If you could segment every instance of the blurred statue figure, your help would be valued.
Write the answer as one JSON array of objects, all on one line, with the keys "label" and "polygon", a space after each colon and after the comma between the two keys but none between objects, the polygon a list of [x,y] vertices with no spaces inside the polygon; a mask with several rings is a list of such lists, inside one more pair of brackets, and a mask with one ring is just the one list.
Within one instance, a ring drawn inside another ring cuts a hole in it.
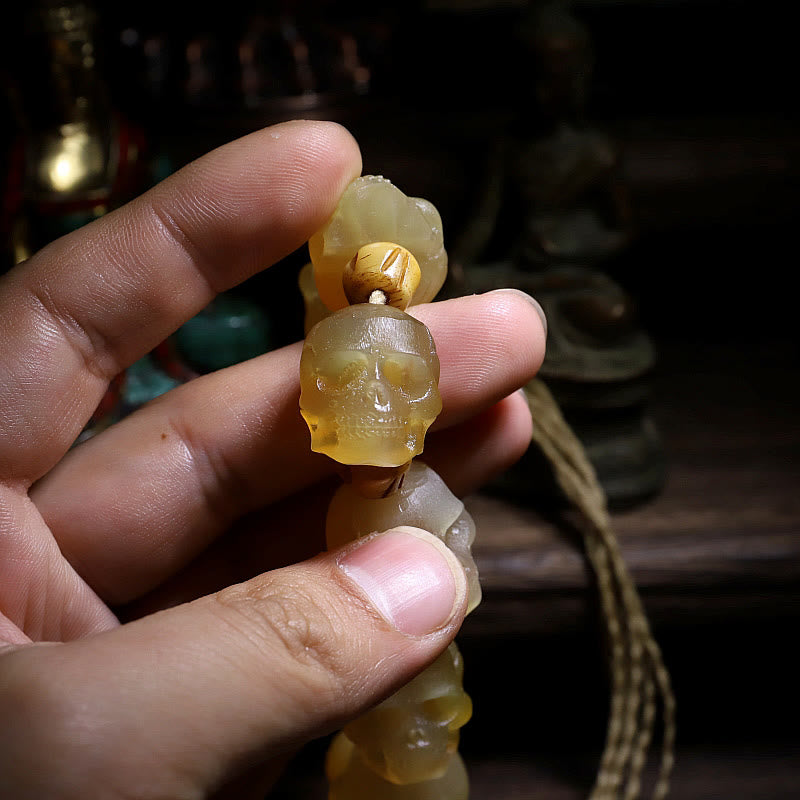
[{"label": "blurred statue figure", "polygon": [[586,113],[593,62],[591,37],[564,0],[532,3],[519,34],[525,66],[532,78],[521,87],[519,109],[509,130],[494,143],[488,159],[487,182],[476,212],[451,251],[463,291],[478,291],[501,285],[517,286],[535,296],[544,307],[549,323],[547,355],[540,376],[547,382],[585,446],[612,504],[626,505],[655,493],[663,481],[662,451],[655,428],[645,414],[650,374],[656,360],[653,344],[639,323],[633,298],[605,272],[633,238],[627,190],[622,179],[620,153],[609,136],[589,124]]}]

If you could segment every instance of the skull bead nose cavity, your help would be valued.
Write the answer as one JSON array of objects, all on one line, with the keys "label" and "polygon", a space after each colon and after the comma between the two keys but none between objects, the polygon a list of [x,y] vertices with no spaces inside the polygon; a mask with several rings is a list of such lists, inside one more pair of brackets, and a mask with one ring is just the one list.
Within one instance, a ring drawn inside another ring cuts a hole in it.
[{"label": "skull bead nose cavity", "polygon": [[384,412],[389,411],[391,404],[389,395],[383,383],[376,379],[369,382],[367,386],[367,393],[374,405],[376,410]]}]

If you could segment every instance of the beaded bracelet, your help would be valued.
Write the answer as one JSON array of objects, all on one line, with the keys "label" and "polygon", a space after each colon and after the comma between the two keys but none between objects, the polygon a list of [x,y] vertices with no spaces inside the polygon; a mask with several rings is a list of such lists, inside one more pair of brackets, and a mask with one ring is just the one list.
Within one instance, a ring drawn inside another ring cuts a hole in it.
[{"label": "beaded bracelet", "polygon": [[[425,432],[440,412],[439,363],[434,342],[427,327],[404,311],[409,305],[432,301],[444,282],[447,266],[440,215],[428,201],[407,197],[389,181],[379,176],[363,176],[349,184],[330,220],[309,241],[311,263],[301,271],[300,286],[306,306],[306,336],[300,366],[300,408],[311,434],[311,448],[337,461],[345,480],[330,502],[325,528],[329,550],[372,532],[408,525],[425,529],[442,539],[464,566],[469,586],[468,612],[480,602],[478,574],[471,552],[476,527],[461,501],[451,493],[440,476],[416,458],[423,452]],[[392,696],[347,726],[333,739],[325,762],[331,800],[467,800],[468,782],[465,767],[457,751],[460,728],[470,719],[472,705],[462,686],[463,666],[458,648],[452,643],[430,666]]]}]

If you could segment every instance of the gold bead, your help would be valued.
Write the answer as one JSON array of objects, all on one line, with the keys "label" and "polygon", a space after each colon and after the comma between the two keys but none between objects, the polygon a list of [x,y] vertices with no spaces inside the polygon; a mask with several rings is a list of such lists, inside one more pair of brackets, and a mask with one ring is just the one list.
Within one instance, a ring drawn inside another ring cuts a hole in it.
[{"label": "gold bead", "polygon": [[420,282],[421,272],[417,260],[407,249],[390,242],[373,242],[360,248],[345,268],[342,277],[342,284],[346,297],[351,304],[370,302],[370,296],[376,291],[384,292],[387,304],[404,311],[407,308]]}]

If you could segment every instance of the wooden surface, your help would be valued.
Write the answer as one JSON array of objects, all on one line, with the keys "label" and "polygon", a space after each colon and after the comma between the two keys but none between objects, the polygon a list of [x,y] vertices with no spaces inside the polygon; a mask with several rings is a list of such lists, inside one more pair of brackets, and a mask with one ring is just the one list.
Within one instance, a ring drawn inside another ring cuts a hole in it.
[{"label": "wooden surface", "polygon": [[[624,557],[655,621],[668,621],[694,600],[702,600],[697,615],[770,612],[772,605],[797,594],[800,577],[800,384],[797,356],[786,343],[774,343],[769,347],[753,349],[716,345],[701,350],[675,345],[662,351],[651,407],[667,452],[668,478],[661,494],[633,510],[614,514],[614,523]],[[562,519],[544,517],[535,506],[483,493],[465,499],[479,530],[475,549],[486,600],[467,624],[470,634],[504,627],[508,633],[523,633],[569,626],[587,612],[593,600],[578,537]],[[515,613],[522,603],[531,613]]]}]

